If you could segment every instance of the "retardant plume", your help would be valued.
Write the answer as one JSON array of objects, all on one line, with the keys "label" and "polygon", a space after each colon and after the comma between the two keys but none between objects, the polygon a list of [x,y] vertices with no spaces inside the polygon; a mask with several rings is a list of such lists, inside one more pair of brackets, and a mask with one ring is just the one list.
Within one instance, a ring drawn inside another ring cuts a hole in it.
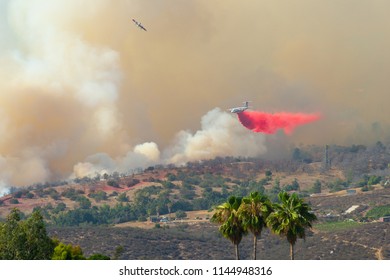
[{"label": "retardant plume", "polygon": [[321,116],[318,114],[292,113],[286,112],[281,112],[272,114],[263,112],[251,111],[245,111],[238,113],[238,117],[243,126],[255,132],[259,132],[263,133],[272,134],[276,133],[278,129],[283,129],[286,134],[291,134],[296,127],[302,125],[318,120]]}]

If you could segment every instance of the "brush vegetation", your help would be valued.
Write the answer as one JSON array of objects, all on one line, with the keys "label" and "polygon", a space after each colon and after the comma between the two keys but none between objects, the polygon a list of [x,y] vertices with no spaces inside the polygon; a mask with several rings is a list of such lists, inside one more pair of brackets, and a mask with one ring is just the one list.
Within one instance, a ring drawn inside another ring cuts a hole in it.
[{"label": "brush vegetation", "polygon": [[[55,232],[60,236],[69,228],[96,228],[115,231],[112,226],[117,225],[138,226],[149,225],[154,217],[166,217],[167,223],[161,223],[154,229],[166,231],[171,228],[176,234],[181,226],[174,219],[178,217],[181,222],[209,224],[205,217],[191,218],[194,211],[209,211],[207,220],[212,216],[216,207],[228,201],[229,197],[248,197],[253,191],[265,195],[272,204],[278,202],[278,194],[282,192],[295,193],[307,202],[319,220],[315,225],[316,234],[320,232],[337,233],[355,229],[361,225],[368,226],[382,216],[388,214],[390,193],[389,170],[390,155],[386,146],[379,142],[372,146],[354,145],[349,147],[337,146],[329,146],[329,157],[325,162],[331,162],[330,166],[324,164],[324,147],[313,146],[294,148],[289,159],[280,159],[269,160],[258,158],[239,158],[227,157],[188,163],[184,166],[154,166],[133,174],[121,174],[117,172],[91,178],[87,177],[66,181],[36,184],[20,188],[12,187],[10,194],[0,197],[0,215],[4,221],[16,206],[20,211],[21,220],[28,219],[34,211],[39,211],[50,232]],[[357,206],[355,210],[349,213],[345,212],[353,206]],[[112,244],[111,249],[124,244]],[[66,240],[78,240],[70,238],[67,235]],[[146,258],[154,258],[149,253]],[[348,223],[344,220],[354,220]]]}]

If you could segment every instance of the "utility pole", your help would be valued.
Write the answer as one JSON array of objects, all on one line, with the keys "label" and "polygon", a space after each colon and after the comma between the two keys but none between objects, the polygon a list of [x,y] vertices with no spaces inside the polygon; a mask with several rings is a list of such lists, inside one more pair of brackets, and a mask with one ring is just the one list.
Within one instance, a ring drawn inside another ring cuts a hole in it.
[{"label": "utility pole", "polygon": [[325,171],[330,169],[331,163],[329,157],[329,146],[327,145],[325,145],[324,156],[323,163],[323,167]]}]

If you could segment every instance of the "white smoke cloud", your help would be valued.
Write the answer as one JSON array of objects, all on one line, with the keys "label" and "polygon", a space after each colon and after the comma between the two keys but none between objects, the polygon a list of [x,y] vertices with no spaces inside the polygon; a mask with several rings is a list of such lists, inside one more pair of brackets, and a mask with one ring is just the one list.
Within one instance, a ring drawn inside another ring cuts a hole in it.
[{"label": "white smoke cloud", "polygon": [[182,131],[177,134],[176,139],[172,147],[167,149],[164,153],[168,163],[182,164],[188,161],[207,159],[211,159],[217,156],[257,156],[266,152],[265,139],[263,135],[252,133],[243,128],[237,119],[230,114],[218,108],[215,108],[202,117],[201,124],[201,129],[197,131],[193,134],[187,131]]},{"label": "white smoke cloud", "polygon": [[171,146],[164,150],[161,157],[159,149],[156,143],[152,142],[148,142],[135,146],[133,150],[127,153],[125,156],[114,159],[106,154],[97,154],[90,156],[83,162],[74,166],[74,173],[75,177],[91,176],[97,173],[101,174],[107,172],[117,171],[126,173],[135,168],[144,168],[151,165],[172,163],[180,165],[190,161],[194,161],[214,158],[218,156],[257,156],[266,153],[265,139],[264,135],[253,133],[243,128],[237,119],[230,114],[222,111],[220,108],[215,108],[203,116],[201,122],[201,129],[193,133],[186,131],[182,131],[178,132],[174,141]]},{"label": "white smoke cloud", "polygon": [[[122,74],[119,64],[119,56],[118,52],[106,46],[93,44],[84,39],[82,33],[71,31],[68,27],[73,20],[84,14],[85,9],[81,9],[77,1],[28,1],[12,0],[0,2],[4,15],[0,20],[2,34],[1,38],[7,43],[0,43],[0,60],[2,64],[0,83],[0,131],[3,136],[0,142],[0,179],[4,185],[28,185],[39,182],[53,180],[56,175],[63,176],[63,162],[74,160],[76,154],[96,152],[97,147],[101,147],[112,140],[112,135],[119,132],[121,128],[121,121],[118,114],[117,103]],[[87,9],[86,16],[91,16],[105,5],[108,1],[93,1],[89,3],[95,8]]]},{"label": "white smoke cloud", "polygon": [[145,142],[147,143],[140,144],[136,146],[135,145],[134,152],[136,153],[144,155],[148,160],[156,162],[160,159],[160,152],[156,143],[152,142]]},{"label": "white smoke cloud", "polygon": [[9,193],[9,186],[4,181],[0,181],[0,197]]},{"label": "white smoke cloud", "polygon": [[135,146],[132,151],[127,152],[126,155],[114,159],[105,153],[100,153],[89,156],[84,161],[79,163],[74,166],[74,172],[73,176],[76,177],[92,176],[98,174],[111,173],[116,171],[122,173],[128,173],[137,168],[142,168],[159,163],[160,159],[160,152],[156,143],[151,142],[147,142]]},{"label": "white smoke cloud", "polygon": [[43,159],[32,154],[30,155],[26,154],[21,157],[4,157],[0,156],[0,176],[2,184],[0,184],[0,190],[9,184],[10,181],[14,185],[27,185],[33,182],[42,182],[47,181],[50,175],[50,172],[47,166],[47,162]]}]

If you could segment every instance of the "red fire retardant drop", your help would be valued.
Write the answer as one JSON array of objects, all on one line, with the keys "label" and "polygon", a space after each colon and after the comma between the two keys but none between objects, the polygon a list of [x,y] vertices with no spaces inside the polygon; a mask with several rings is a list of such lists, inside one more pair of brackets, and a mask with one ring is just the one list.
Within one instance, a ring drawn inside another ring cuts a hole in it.
[{"label": "red fire retardant drop", "polygon": [[320,118],[320,114],[291,113],[285,112],[276,113],[272,114],[263,112],[251,111],[242,111],[244,112],[238,113],[238,117],[243,126],[255,132],[260,132],[269,134],[273,134],[279,129],[283,129],[286,134],[291,134],[295,128],[297,126],[305,124],[316,121]]}]

